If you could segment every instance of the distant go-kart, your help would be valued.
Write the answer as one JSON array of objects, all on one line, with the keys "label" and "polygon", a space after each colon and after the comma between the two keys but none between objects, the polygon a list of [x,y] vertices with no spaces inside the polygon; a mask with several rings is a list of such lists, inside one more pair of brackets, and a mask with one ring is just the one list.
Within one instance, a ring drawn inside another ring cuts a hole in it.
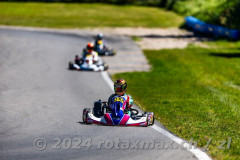
[{"label": "distant go-kart", "polygon": [[94,47],[94,51],[99,52],[97,53],[101,56],[114,56],[116,53],[117,52],[106,45],[107,44],[104,45],[102,40],[98,40],[100,41],[97,41]]},{"label": "distant go-kart", "polygon": [[116,51],[112,49],[108,48],[103,48],[101,49],[99,49],[101,48],[95,49],[96,53],[97,51],[100,56],[114,56],[116,53]]},{"label": "distant go-kart", "polygon": [[[100,100],[94,103],[94,107],[93,109],[89,108],[85,108],[83,111],[83,122],[87,124],[97,124],[101,125],[118,126],[141,126],[145,127],[150,126],[154,124],[154,113],[152,112],[146,112],[142,115],[138,115],[138,110],[134,109],[127,109],[126,106],[126,100],[120,96],[116,96],[114,100],[114,103],[110,106],[109,107],[107,102],[103,102]],[[130,115],[129,113],[130,110]]]},{"label": "distant go-kart", "polygon": [[94,60],[91,55],[87,55],[84,59],[79,60],[79,62],[78,63],[74,63],[70,61],[69,64],[69,69],[71,70],[88,71],[104,71],[108,69],[108,65],[106,65],[100,58],[98,61],[94,61]]}]

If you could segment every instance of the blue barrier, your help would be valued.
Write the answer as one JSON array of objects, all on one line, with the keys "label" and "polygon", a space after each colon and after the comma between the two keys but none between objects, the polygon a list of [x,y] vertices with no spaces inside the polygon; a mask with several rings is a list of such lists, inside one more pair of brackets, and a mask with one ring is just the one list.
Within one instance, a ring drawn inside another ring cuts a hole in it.
[{"label": "blue barrier", "polygon": [[223,27],[206,23],[197,19],[197,18],[190,16],[186,17],[185,18],[185,22],[187,26],[191,28],[195,31],[211,35],[214,35],[216,37],[226,37],[231,39],[236,40],[240,39],[240,31],[238,30],[230,29]]}]

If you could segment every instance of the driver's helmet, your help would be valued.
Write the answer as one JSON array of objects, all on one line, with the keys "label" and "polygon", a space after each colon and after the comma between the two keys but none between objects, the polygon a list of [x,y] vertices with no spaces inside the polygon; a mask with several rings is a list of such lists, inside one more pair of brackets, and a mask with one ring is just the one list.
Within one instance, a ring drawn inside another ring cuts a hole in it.
[{"label": "driver's helmet", "polygon": [[102,40],[103,38],[103,34],[101,33],[100,32],[97,36],[97,40]]},{"label": "driver's helmet", "polygon": [[114,88],[115,94],[121,95],[121,96],[126,92],[127,88],[127,84],[125,80],[123,79],[119,79],[115,81],[114,84]]},{"label": "driver's helmet", "polygon": [[86,47],[89,54],[90,53],[93,51],[94,45],[91,41],[90,43],[88,43]]}]

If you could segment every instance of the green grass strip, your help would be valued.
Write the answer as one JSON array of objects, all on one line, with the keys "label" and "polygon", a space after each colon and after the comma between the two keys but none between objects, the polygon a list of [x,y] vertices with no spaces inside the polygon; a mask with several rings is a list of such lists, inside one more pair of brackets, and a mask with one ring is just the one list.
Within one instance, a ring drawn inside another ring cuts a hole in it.
[{"label": "green grass strip", "polygon": [[173,12],[168,11],[154,7],[128,6],[130,5],[122,6],[103,4],[65,3],[28,3],[26,2],[18,3],[0,2],[0,24],[5,25],[14,25],[27,26],[42,27],[65,28],[81,28],[92,27],[90,28],[99,27],[160,27],[164,28],[169,27],[176,27],[180,26],[183,21],[183,17],[178,15]]}]

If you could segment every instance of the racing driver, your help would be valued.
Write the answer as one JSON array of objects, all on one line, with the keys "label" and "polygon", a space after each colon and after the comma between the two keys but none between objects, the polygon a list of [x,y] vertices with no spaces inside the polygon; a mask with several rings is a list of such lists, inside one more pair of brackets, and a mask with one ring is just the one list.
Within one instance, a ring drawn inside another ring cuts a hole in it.
[{"label": "racing driver", "polygon": [[103,45],[103,48],[101,49],[105,49],[106,47],[106,43],[104,39],[103,40],[103,35],[104,34],[100,33],[96,36],[95,40],[94,45],[95,52],[96,51],[100,49],[100,45]]},{"label": "racing driver", "polygon": [[87,44],[86,48],[87,49],[83,51],[83,57],[84,59],[87,55],[91,55],[93,58],[94,63],[98,62],[99,58],[98,57],[98,53],[93,50],[94,46],[95,45],[91,42]]},{"label": "racing driver", "polygon": [[113,103],[115,95],[116,96],[120,96],[127,100],[126,109],[127,109],[131,108],[133,104],[133,100],[132,96],[125,93],[127,89],[127,84],[125,80],[123,79],[119,79],[115,81],[114,84],[114,88],[115,94],[113,94],[109,97],[108,102],[108,106],[111,106],[112,102]]}]

